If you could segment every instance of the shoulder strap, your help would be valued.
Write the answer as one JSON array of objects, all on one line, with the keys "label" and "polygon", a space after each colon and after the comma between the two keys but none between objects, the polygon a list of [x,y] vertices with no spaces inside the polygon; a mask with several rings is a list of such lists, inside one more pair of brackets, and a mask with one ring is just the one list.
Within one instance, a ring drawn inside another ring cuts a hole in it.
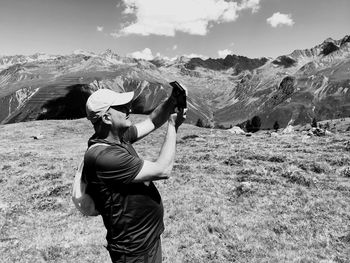
[{"label": "shoulder strap", "polygon": [[88,148],[88,149],[101,145],[109,146],[109,144],[105,143],[96,143],[92,145]]},{"label": "shoulder strap", "polygon": [[[103,143],[96,143],[88,147],[85,153],[85,155],[86,155],[90,149],[95,148],[97,146],[110,146],[109,144]],[[85,160],[85,156],[82,159],[81,170],[83,170],[84,162]],[[93,157],[95,158],[94,162],[96,161],[96,157],[98,156]],[[101,151],[96,155],[98,155],[103,151]]]},{"label": "shoulder strap", "polygon": [[[85,155],[90,149],[97,147],[95,146],[110,146],[109,144],[105,143],[96,143],[87,148]],[[94,156],[94,160],[93,162],[95,167],[96,160],[99,155],[104,149],[100,151],[97,153],[98,154]],[[83,165],[84,163],[84,157],[83,159]],[[86,178],[85,179],[86,181]]]},{"label": "shoulder strap", "polygon": [[107,146],[111,146],[109,144],[103,143],[96,143],[94,144],[89,147],[88,148],[86,151],[86,152],[93,148],[97,146],[104,146],[102,145]]}]

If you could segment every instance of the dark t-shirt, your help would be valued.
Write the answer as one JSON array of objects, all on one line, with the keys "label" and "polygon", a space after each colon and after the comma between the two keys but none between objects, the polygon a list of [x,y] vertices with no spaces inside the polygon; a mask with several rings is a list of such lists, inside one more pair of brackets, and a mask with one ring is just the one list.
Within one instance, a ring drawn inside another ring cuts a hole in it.
[{"label": "dark t-shirt", "polygon": [[108,249],[113,252],[136,255],[146,252],[157,240],[164,230],[163,217],[163,207],[161,198],[158,191],[152,182],[147,186],[143,183],[132,183],[133,179],[137,176],[143,165],[143,160],[139,158],[131,143],[135,141],[137,137],[137,131],[135,126],[131,126],[124,135],[120,144],[115,143],[111,143],[105,140],[91,138],[89,141],[89,146],[95,143],[105,143],[110,146],[102,145],[91,148],[85,155],[84,162],[84,169],[85,179],[88,183],[87,193],[91,195],[97,208],[103,217],[104,224],[107,230],[107,235]]}]

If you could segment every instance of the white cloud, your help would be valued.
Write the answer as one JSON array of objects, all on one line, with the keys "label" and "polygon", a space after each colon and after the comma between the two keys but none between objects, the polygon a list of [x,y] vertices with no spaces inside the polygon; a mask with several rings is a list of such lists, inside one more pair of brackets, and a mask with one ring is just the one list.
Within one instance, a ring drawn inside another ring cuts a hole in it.
[{"label": "white cloud", "polygon": [[233,53],[232,51],[228,49],[223,49],[225,50],[218,50],[218,54],[220,58],[224,58],[228,55]]},{"label": "white cloud", "polygon": [[149,48],[145,48],[145,49],[141,51],[137,51],[127,54],[127,56],[138,59],[151,60],[154,58],[154,57],[151,50]]},{"label": "white cloud", "polygon": [[102,32],[104,28],[103,26],[97,26],[97,30],[98,32]]},{"label": "white cloud", "polygon": [[112,33],[113,36],[118,37],[122,35],[135,34],[146,36],[153,34],[154,35],[174,36],[178,32],[182,32],[195,35],[207,35],[210,24],[217,23],[231,22],[236,20],[240,11],[246,9],[251,9],[255,13],[259,8],[259,4],[260,0],[244,0],[240,3],[232,1],[218,0],[130,0],[123,0],[123,14],[132,16],[135,20],[127,24],[118,32]]},{"label": "white cloud", "polygon": [[208,59],[208,57],[203,55],[192,53],[191,54],[187,54],[183,55],[184,57],[191,58],[197,58],[197,57],[202,59],[205,60],[203,59]]},{"label": "white cloud", "polygon": [[260,0],[244,0],[241,2],[240,9],[240,10],[247,9],[252,9],[252,12],[255,13],[260,9],[260,4],[259,6]]},{"label": "white cloud", "polygon": [[292,20],[291,14],[283,14],[279,12],[275,13],[270,17],[267,19],[267,23],[271,25],[272,27],[283,26],[283,25],[292,26],[294,23],[293,18]]}]

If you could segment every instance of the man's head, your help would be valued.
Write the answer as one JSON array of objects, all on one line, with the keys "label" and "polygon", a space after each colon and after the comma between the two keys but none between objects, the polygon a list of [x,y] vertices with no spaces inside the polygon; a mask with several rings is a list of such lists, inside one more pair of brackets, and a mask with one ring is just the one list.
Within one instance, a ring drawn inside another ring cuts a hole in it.
[{"label": "man's head", "polygon": [[112,108],[118,111],[118,110],[122,112],[125,111],[125,106],[129,104],[133,98],[135,92],[118,93],[108,89],[99,89],[90,95],[88,99],[86,104],[86,108],[87,118],[94,124],[98,122],[104,115],[108,113],[109,109]]}]

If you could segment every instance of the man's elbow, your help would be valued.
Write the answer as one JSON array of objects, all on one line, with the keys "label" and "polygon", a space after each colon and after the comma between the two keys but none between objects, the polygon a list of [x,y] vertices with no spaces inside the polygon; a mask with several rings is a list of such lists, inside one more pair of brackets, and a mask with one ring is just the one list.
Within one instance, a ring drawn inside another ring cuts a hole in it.
[{"label": "man's elbow", "polygon": [[156,180],[167,179],[171,176],[172,169],[173,167],[172,163],[171,165],[159,165],[158,163],[157,167],[158,167],[157,171],[154,175],[154,179],[152,180]]},{"label": "man's elbow", "polygon": [[173,165],[166,165],[156,162],[151,162],[145,161],[143,166],[141,170],[134,180],[134,182],[152,181],[156,180],[160,180],[167,179],[170,177]]},{"label": "man's elbow", "polygon": [[163,173],[163,177],[164,176],[168,178],[170,177],[172,172],[173,164],[172,164],[168,166],[167,166],[164,171]]}]

